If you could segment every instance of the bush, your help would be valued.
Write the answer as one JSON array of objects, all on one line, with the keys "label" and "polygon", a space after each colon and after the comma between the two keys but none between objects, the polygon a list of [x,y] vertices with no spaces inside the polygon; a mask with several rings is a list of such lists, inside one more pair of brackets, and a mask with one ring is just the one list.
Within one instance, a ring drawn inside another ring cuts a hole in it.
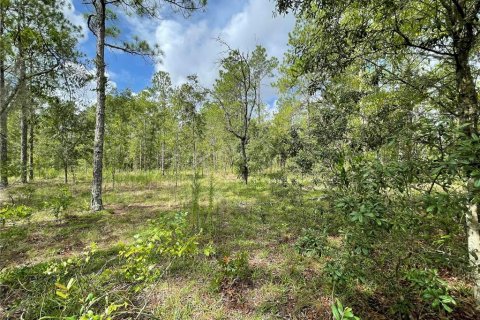
[{"label": "bush", "polygon": [[142,236],[138,235],[135,236],[136,240],[133,244],[128,246],[123,250],[119,252],[119,256],[125,261],[122,267],[122,273],[126,279],[137,282],[142,281],[148,282],[160,276],[166,269],[160,270],[155,267],[161,258],[178,258],[186,256],[190,256],[198,253],[198,234],[189,235],[188,230],[187,217],[187,213],[178,213],[173,221],[155,227],[147,234]]},{"label": "bush", "polygon": [[215,290],[219,290],[223,288],[227,288],[235,285],[241,283],[245,284],[249,282],[251,278],[252,274],[252,270],[248,262],[249,258],[247,252],[243,251],[238,253],[230,255],[225,255],[221,257],[218,261],[219,267],[220,265],[220,270],[216,277],[215,276],[212,283]]},{"label": "bush", "polygon": [[249,279],[251,275],[251,270],[248,261],[248,253],[244,251],[230,256],[225,256],[221,259],[219,261],[221,268],[222,273],[224,277],[233,280],[240,280],[240,281]]},{"label": "bush", "polygon": [[325,232],[320,232],[313,229],[309,228],[307,229],[302,229],[303,236],[299,237],[295,244],[295,250],[299,253],[306,256],[315,256],[320,257],[325,249],[326,251],[327,243],[326,236]]},{"label": "bush", "polygon": [[449,295],[447,283],[438,276],[437,270],[432,269],[422,270],[412,269],[405,274],[405,279],[410,282],[411,288],[413,292],[420,296],[422,300],[430,304],[433,309],[442,309],[448,312],[452,312],[456,302],[453,297]]},{"label": "bush", "polygon": [[33,213],[33,208],[25,206],[26,205],[6,205],[1,208],[0,209],[0,220],[2,224],[2,226],[5,226],[7,220],[11,220],[13,222],[19,220],[27,219],[28,220],[30,219]]},{"label": "bush", "polygon": [[63,188],[50,202],[45,203],[46,207],[49,208],[57,220],[59,219],[61,214],[69,207],[73,199],[73,197],[71,193],[67,188]]}]

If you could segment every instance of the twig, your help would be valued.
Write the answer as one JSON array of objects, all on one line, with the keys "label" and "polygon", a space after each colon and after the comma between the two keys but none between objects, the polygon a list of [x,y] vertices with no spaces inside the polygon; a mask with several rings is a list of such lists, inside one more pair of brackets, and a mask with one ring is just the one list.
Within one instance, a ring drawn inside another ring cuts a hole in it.
[{"label": "twig", "polygon": [[142,307],[137,316],[135,319],[138,319],[143,312],[143,311],[145,308],[147,304],[147,303],[146,301],[143,307]]}]

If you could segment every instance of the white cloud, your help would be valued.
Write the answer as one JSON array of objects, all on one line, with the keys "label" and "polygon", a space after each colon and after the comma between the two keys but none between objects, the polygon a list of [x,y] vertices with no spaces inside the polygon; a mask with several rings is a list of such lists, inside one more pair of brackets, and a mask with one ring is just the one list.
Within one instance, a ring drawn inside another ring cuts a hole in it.
[{"label": "white cloud", "polygon": [[[127,22],[122,26],[127,27],[124,34],[127,38],[132,35],[136,35],[146,40],[152,45],[158,44],[164,53],[161,63],[155,64],[155,69],[169,72],[172,78],[172,82],[177,85],[184,81],[189,74],[197,74],[203,86],[209,87],[213,84],[218,74],[219,67],[218,63],[225,52],[225,47],[217,41],[219,37],[233,48],[237,48],[243,51],[252,51],[258,43],[266,48],[269,56],[274,56],[281,60],[287,48],[288,34],[293,28],[295,20],[292,15],[274,17],[275,2],[267,0],[249,0],[247,1],[233,1],[227,4],[223,3],[215,3],[205,12],[196,12],[192,18],[184,19],[179,15],[171,14],[165,11],[161,20],[146,19],[133,15],[128,15],[121,11],[119,12],[122,23]],[[64,9],[65,16],[76,25],[81,25],[84,37],[81,42],[86,41],[89,34],[85,20],[79,10],[74,7],[73,0],[66,0],[67,4]],[[276,97],[276,92],[271,86],[265,85],[262,93],[263,99],[271,105]],[[109,70],[111,80],[117,80],[128,75],[131,70]]]},{"label": "white cloud", "polygon": [[[156,65],[156,70],[163,70],[170,73],[174,84],[178,84],[184,81],[188,75],[196,73],[204,86],[211,86],[218,74],[218,62],[224,53],[225,49],[217,40],[219,37],[233,48],[237,48],[243,51],[251,51],[259,44],[265,47],[270,56],[276,56],[280,61],[287,48],[288,34],[294,27],[294,17],[290,15],[273,17],[274,2],[263,0],[249,0],[239,12],[233,14],[223,25],[211,26],[212,17],[206,17],[198,19],[194,22],[190,20],[182,20],[166,19],[154,24],[131,17],[127,19],[137,33],[152,44],[159,44],[164,53],[163,62]],[[271,101],[275,96],[275,91],[270,86],[266,86],[263,91],[263,98]]]},{"label": "white cloud", "polygon": [[87,26],[86,21],[82,14],[77,11],[73,3],[73,0],[67,0],[64,2],[63,9],[62,7],[64,16],[73,24],[73,25],[82,27],[81,28],[81,37],[79,40],[80,43],[87,41],[89,31]]}]

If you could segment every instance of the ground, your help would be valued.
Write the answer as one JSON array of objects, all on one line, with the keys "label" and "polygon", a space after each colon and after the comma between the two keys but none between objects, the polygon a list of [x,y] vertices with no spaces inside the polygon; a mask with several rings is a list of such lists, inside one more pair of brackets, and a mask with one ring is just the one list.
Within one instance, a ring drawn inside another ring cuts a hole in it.
[{"label": "ground", "polygon": [[[172,268],[159,279],[150,283],[131,296],[138,301],[133,302],[146,313],[164,319],[252,319],[287,318],[317,319],[321,314],[328,318],[330,307],[330,297],[314,279],[319,270],[318,261],[295,253],[291,223],[297,219],[289,216],[287,205],[279,206],[282,200],[272,194],[271,186],[266,179],[255,178],[246,186],[233,175],[216,175],[212,178],[206,175],[201,181],[200,204],[203,213],[211,216],[205,223],[200,242],[212,242],[216,252],[210,257],[198,257],[182,265]],[[87,180],[68,185],[74,200],[60,219],[56,219],[45,204],[65,187],[61,182],[41,181],[29,184],[29,188],[17,185],[10,188],[8,198],[4,196],[3,201],[21,202],[36,208],[44,208],[34,213],[30,221],[7,222],[0,234],[1,256],[0,268],[7,270],[23,267],[30,268],[54,261],[77,257],[83,253],[92,241],[96,243],[100,252],[104,251],[106,256],[120,244],[132,244],[135,235],[149,230],[149,222],[171,213],[190,210],[191,206],[191,181],[185,175],[175,187],[175,178],[155,176],[145,179],[126,175],[118,178],[115,187],[107,182],[104,195],[105,211],[94,213],[88,212],[89,186]],[[238,252],[248,252],[248,265],[252,271],[251,280],[242,283],[213,284],[218,267],[218,259]],[[21,290],[21,284],[19,290],[4,290],[15,297],[5,297],[0,305],[4,313],[16,305],[15,298],[27,295],[29,289]],[[213,194],[213,203],[209,204],[209,194]]]},{"label": "ground", "polygon": [[[328,209],[323,201],[324,193],[312,184],[302,184],[295,180],[287,187],[272,177],[253,177],[246,186],[232,174],[207,174],[199,179],[198,200],[201,224],[196,223],[198,217],[192,215],[194,194],[191,175],[184,173],[178,179],[155,172],[118,173],[115,185],[107,177],[104,192],[105,211],[93,213],[88,210],[90,185],[87,178],[77,177],[76,181],[67,185],[55,180],[42,180],[23,186],[15,183],[1,198],[4,203],[24,204],[36,210],[29,219],[8,220],[0,230],[0,318],[13,319],[63,319],[67,316],[78,316],[88,308],[100,314],[106,307],[114,305],[113,319],[332,319],[331,308],[335,289],[322,272],[326,259],[317,255],[304,254],[298,250],[299,236],[308,228],[318,224],[315,219]],[[145,264],[148,275],[139,279],[125,276],[132,269],[139,273],[136,257],[143,257],[134,252],[133,265],[129,265],[125,251],[132,250],[140,239],[151,240],[165,225],[174,221],[180,212],[190,212],[185,216],[189,234],[194,234],[197,245],[195,254],[178,257],[174,255],[154,257],[154,267],[150,270],[151,261]],[[365,294],[364,307],[369,317],[363,319],[389,319],[378,306],[383,298]],[[71,197],[57,219],[52,213],[52,205],[66,191]],[[332,248],[341,246],[341,238],[332,234],[327,240]],[[475,319],[475,315],[463,310],[460,319]],[[358,292],[373,292],[371,288],[357,287]],[[239,262],[243,254],[246,258],[246,263]],[[67,290],[67,282],[72,282],[72,287]]]}]

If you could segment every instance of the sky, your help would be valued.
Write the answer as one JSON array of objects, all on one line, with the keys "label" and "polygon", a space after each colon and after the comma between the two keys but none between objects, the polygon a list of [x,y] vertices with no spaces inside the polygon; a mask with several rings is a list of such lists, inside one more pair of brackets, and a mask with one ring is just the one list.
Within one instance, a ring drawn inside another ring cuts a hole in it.
[{"label": "sky", "polygon": [[[112,86],[121,91],[128,88],[137,93],[149,85],[154,72],[160,70],[169,72],[174,85],[178,85],[184,81],[188,75],[197,74],[202,85],[210,88],[218,74],[218,62],[225,53],[225,48],[216,40],[220,38],[232,47],[246,52],[251,51],[259,44],[265,47],[269,56],[276,56],[280,61],[287,48],[288,34],[294,27],[294,16],[274,15],[275,4],[273,0],[209,0],[206,8],[195,12],[187,18],[170,10],[163,10],[160,19],[149,19],[119,14],[118,25],[122,32],[121,38],[128,39],[135,35],[153,45],[158,44],[164,53],[160,61],[154,62],[145,58],[107,49],[106,53],[107,75]],[[79,40],[79,50],[83,52],[87,58],[92,59],[95,55],[95,39],[86,26],[84,14],[93,9],[79,0],[67,0],[68,5],[64,10],[65,15],[76,25],[82,26],[82,36]],[[276,91],[268,83],[264,85],[262,95],[266,103],[272,106],[277,98]]]}]

